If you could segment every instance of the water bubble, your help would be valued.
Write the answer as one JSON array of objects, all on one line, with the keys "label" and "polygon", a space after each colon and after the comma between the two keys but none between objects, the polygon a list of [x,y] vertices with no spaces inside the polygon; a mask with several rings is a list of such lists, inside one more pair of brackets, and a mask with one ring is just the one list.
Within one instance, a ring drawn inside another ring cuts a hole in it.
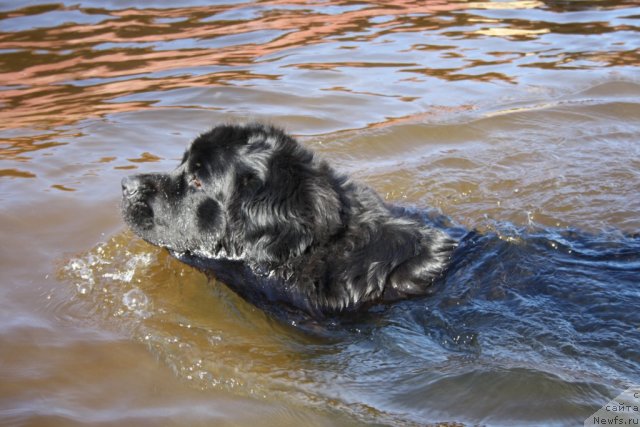
[{"label": "water bubble", "polygon": [[222,342],[223,341],[223,337],[219,335],[210,335],[207,339],[210,344],[215,345],[216,345]]},{"label": "water bubble", "polygon": [[123,295],[122,302],[129,310],[134,311],[140,311],[146,309],[148,305],[149,301],[148,297],[139,288],[134,288],[129,291]]},{"label": "water bubble", "polygon": [[88,263],[82,259],[73,259],[66,268],[67,270],[71,272],[79,278],[88,283],[91,287],[95,281],[93,273]]},{"label": "water bubble", "polygon": [[88,282],[84,282],[80,283],[76,283],[77,292],[81,295],[87,295],[92,289],[92,283]]}]

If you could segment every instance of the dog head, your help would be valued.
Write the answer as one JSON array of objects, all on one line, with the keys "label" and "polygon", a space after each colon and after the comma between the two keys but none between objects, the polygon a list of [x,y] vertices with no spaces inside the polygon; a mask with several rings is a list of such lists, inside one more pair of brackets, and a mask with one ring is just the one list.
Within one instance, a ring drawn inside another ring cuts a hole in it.
[{"label": "dog head", "polygon": [[211,259],[240,259],[250,263],[274,265],[302,254],[309,246],[328,238],[339,230],[342,224],[340,199],[338,189],[343,178],[333,172],[326,163],[315,158],[313,154],[279,129],[262,125],[222,125],[214,128],[195,139],[185,153],[180,165],[170,173],[139,174],[124,178],[122,182],[122,209],[125,220],[135,233],[152,244],[164,247],[176,253],[187,253]]}]

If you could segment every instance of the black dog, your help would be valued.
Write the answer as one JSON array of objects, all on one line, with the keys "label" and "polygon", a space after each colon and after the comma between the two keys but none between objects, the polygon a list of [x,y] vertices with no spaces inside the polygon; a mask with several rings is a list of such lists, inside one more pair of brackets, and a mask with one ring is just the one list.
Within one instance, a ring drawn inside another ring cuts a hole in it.
[{"label": "black dog", "polygon": [[169,173],[135,175],[122,180],[124,218],[133,231],[148,242],[167,248],[178,259],[212,273],[246,299],[259,306],[278,304],[303,310],[314,317],[362,310],[371,305],[429,293],[433,282],[445,269],[456,243],[446,234],[383,202],[373,190],[336,172],[324,161],[279,129],[258,124],[218,126],[194,140],[177,169]]}]

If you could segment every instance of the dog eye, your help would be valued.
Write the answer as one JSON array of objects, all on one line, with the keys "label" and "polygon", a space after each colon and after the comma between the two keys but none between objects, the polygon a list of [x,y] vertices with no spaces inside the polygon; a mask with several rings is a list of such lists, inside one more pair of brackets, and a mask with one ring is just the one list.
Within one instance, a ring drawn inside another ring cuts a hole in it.
[{"label": "dog eye", "polygon": [[200,179],[197,176],[193,175],[192,175],[189,180],[189,185],[194,188],[199,189],[203,188],[202,187],[202,183]]}]

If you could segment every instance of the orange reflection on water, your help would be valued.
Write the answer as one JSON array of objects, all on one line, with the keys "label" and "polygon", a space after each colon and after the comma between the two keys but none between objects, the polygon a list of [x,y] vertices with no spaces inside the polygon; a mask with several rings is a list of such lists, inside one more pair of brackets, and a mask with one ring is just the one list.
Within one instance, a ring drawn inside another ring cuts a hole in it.
[{"label": "orange reflection on water", "polygon": [[[468,7],[465,3],[442,1],[419,2],[415,1],[379,2],[337,14],[323,13],[323,7],[346,7],[348,2],[335,1],[323,2],[316,7],[292,8],[292,6],[308,6],[307,2],[273,1],[259,4],[264,11],[259,17],[233,21],[208,21],[204,19],[220,13],[241,10],[246,5],[182,8],[164,10],[146,9],[131,9],[116,11],[98,11],[113,18],[92,25],[72,24],[0,34],[0,48],[11,52],[6,57],[0,79],[8,88],[1,93],[6,106],[0,113],[0,128],[12,128],[39,125],[50,126],[73,123],[85,117],[146,109],[152,102],[112,101],[120,96],[187,87],[207,87],[250,79],[274,79],[280,76],[254,72],[246,69],[262,58],[284,52],[290,48],[327,42],[336,37],[373,30],[372,37],[377,37],[377,31],[409,32],[420,30],[416,25],[425,25],[422,21],[413,23],[406,17],[414,15],[430,16]],[[217,40],[230,35],[242,35],[271,30],[276,31],[276,36],[266,41],[253,42],[250,36],[246,42],[215,47]],[[240,70],[220,70],[202,75],[178,71],[212,66],[245,68]],[[37,22],[38,14],[45,9],[34,7],[15,13],[5,14],[4,18],[32,15]],[[183,42],[181,49],[156,50],[158,46],[144,46],[148,43],[162,45],[172,42]],[[166,18],[182,18],[174,23],[158,23],[154,21]],[[390,16],[388,21],[376,24],[370,21],[381,16]],[[72,82],[81,82],[95,78],[95,84],[77,86]],[[300,64],[301,67],[333,67],[328,64]],[[160,76],[152,75],[175,70],[177,75]],[[203,43],[213,43],[214,47],[201,47]],[[450,78],[446,73],[439,73],[440,78]],[[367,68],[380,65],[364,63]],[[108,43],[114,46],[107,48],[100,46]],[[123,78],[127,80],[108,81]]]},{"label": "orange reflection on water", "polygon": [[[404,93],[383,95],[419,102],[422,98],[413,94],[424,89],[419,84],[412,92],[406,73],[452,82],[517,83],[526,68],[548,70],[591,67],[584,61],[603,66],[632,66],[640,63],[639,52],[632,46],[613,51],[607,47],[589,50],[560,46],[549,56],[549,43],[534,43],[539,37],[557,34],[603,34],[613,31],[635,31],[634,27],[600,21],[574,24],[541,19],[526,21],[521,18],[497,19],[481,15],[483,11],[544,9],[542,1],[485,2],[431,1],[382,1],[357,4],[340,0],[318,2],[274,0],[268,2],[166,9],[130,9],[118,10],[67,8],[63,6],[37,6],[0,14],[0,20],[29,17],[34,27],[0,34],[0,83],[3,108],[0,112],[0,130],[32,126],[49,127],[73,123],[88,117],[149,109],[159,101],[171,98],[166,92],[174,89],[231,86],[281,80],[287,82],[300,70],[335,71],[356,82],[363,72],[344,70],[350,67],[378,71],[383,82],[400,82],[409,88]],[[105,17],[92,24],[61,23],[53,28],[47,20],[38,28],[43,13],[78,9],[87,16]],[[370,58],[349,54],[361,44],[368,44]],[[394,49],[381,51],[390,39],[398,46]],[[504,39],[512,42],[511,51],[505,51]],[[349,88],[348,93],[377,93]],[[146,94],[145,99],[131,99],[135,94]],[[620,7],[614,2],[605,2],[609,8]],[[524,50],[538,60],[523,57]],[[506,67],[516,61],[523,61],[516,67]],[[343,84],[329,87],[348,87]]]}]

